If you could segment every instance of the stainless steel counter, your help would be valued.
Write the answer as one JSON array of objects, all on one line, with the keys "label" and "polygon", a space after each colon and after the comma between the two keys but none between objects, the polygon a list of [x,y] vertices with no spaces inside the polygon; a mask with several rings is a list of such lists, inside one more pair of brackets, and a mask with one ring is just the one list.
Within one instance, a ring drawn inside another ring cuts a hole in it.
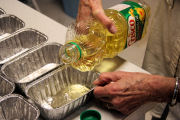
[{"label": "stainless steel counter", "polygon": [[[7,15],[8,14],[12,14],[18,17],[24,21],[25,23],[25,27],[23,28],[32,28],[38,30],[48,36],[48,42],[57,42],[63,44],[64,44],[65,40],[65,37],[67,28],[64,26],[51,19],[46,16],[23,4],[16,0],[0,0],[0,8],[4,9]],[[97,110],[101,113],[102,117],[102,120],[119,120],[123,119],[128,120],[142,120],[145,112],[153,106],[153,104],[150,104],[143,106],[128,116],[124,116],[117,112],[115,112],[102,108],[104,107],[98,106],[93,100],[88,103],[65,118],[67,120],[79,120],[79,116],[81,112],[87,109],[93,109]],[[141,66],[143,58],[146,45],[146,41],[145,39],[140,41],[136,44],[121,53],[120,56],[125,58],[121,59],[120,57],[121,63],[116,70],[121,70],[133,72],[142,72],[147,73],[146,71],[135,65],[123,59],[125,59],[126,59],[130,61],[134,61],[136,64]],[[133,56],[134,52],[133,52],[135,48],[136,52],[141,51],[142,54],[138,54],[138,58],[141,58],[138,60],[134,60]],[[129,56],[126,55],[127,51]]]}]

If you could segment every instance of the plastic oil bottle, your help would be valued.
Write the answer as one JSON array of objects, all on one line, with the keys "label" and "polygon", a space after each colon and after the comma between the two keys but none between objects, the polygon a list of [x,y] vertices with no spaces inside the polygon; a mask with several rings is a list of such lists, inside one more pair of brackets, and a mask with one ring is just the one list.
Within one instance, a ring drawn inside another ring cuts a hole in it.
[{"label": "plastic oil bottle", "polygon": [[149,7],[141,1],[135,1],[137,2],[129,1],[125,1],[118,5],[114,6],[109,9],[105,10],[106,15],[113,21],[118,31],[114,34],[110,33],[99,21],[95,20],[90,21],[88,26],[87,27],[88,32],[85,33],[87,34],[80,34],[76,31],[76,27],[72,25],[69,29],[67,33],[67,41],[65,45],[61,47],[60,52],[60,58],[62,62],[66,64],[70,64],[73,67],[81,71],[90,71],[105,58],[111,58],[115,56],[121,51],[127,47],[130,46],[138,40],[140,40],[147,23],[147,19],[149,11]]}]

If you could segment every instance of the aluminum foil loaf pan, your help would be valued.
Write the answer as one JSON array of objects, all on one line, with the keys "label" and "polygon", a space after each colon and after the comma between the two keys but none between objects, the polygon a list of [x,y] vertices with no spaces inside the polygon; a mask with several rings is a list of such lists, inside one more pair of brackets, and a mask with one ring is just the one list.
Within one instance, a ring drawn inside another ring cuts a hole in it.
[{"label": "aluminum foil loaf pan", "polygon": [[9,15],[6,14],[2,15],[0,17],[0,39],[1,39],[7,36],[20,29],[24,27],[25,25],[25,24],[22,20],[17,17],[13,15]]},{"label": "aluminum foil loaf pan", "polygon": [[34,120],[38,119],[40,113],[37,107],[36,107],[27,101],[21,96],[16,94],[10,94],[5,96],[0,99],[0,120]]},{"label": "aluminum foil loaf pan", "polygon": [[39,108],[41,112],[41,115],[45,118],[54,120],[57,119],[62,119],[77,108],[84,104],[90,97],[92,93],[92,91],[94,87],[92,83],[99,75],[100,74],[91,71],[89,72],[81,72],[71,67],[66,67],[63,69],[59,68],[50,73],[43,77],[28,85],[25,92],[28,97],[34,101]]},{"label": "aluminum foil loaf pan", "polygon": [[0,97],[2,97],[6,95],[10,94],[14,91],[15,87],[14,83],[11,82],[4,78],[5,77],[0,76]]},{"label": "aluminum foil loaf pan", "polygon": [[29,51],[13,60],[3,65],[1,69],[3,76],[12,82],[16,83],[18,86],[24,90],[25,87],[31,82],[42,76],[48,72],[56,68],[60,64],[59,51],[61,45],[57,43],[53,43],[49,44],[45,44]]},{"label": "aluminum foil loaf pan", "polygon": [[1,7],[0,10],[0,15],[5,14],[5,12]]},{"label": "aluminum foil loaf pan", "polygon": [[0,41],[0,63],[1,65],[11,60],[25,52],[34,47],[44,43],[47,41],[47,36],[46,36],[38,31],[33,29],[24,29],[26,30],[21,30],[4,39]]}]

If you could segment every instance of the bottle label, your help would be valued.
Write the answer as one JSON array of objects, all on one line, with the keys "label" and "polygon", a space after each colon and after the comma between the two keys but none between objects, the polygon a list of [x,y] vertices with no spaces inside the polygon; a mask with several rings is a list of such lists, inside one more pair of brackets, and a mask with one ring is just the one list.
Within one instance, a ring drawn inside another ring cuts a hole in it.
[{"label": "bottle label", "polygon": [[124,17],[127,21],[128,25],[128,34],[126,47],[130,46],[138,40],[141,39],[141,38],[143,31],[145,20],[145,10],[137,3],[130,1],[126,1],[122,2],[122,3],[110,8],[111,9],[113,9],[119,11],[120,14],[124,16]]}]

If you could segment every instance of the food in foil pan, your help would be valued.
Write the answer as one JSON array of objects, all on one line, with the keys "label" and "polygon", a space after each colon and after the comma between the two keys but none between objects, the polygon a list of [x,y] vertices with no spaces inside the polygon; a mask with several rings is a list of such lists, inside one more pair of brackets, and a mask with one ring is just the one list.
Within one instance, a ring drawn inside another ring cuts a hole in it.
[{"label": "food in foil pan", "polygon": [[52,109],[60,107],[70,102],[71,102],[76,99],[86,94],[91,90],[85,86],[84,86],[80,84],[72,84],[74,85],[70,85],[63,88],[65,89],[63,89],[51,97],[48,97],[46,101],[45,99],[43,102],[43,106],[45,106],[50,109]]}]

